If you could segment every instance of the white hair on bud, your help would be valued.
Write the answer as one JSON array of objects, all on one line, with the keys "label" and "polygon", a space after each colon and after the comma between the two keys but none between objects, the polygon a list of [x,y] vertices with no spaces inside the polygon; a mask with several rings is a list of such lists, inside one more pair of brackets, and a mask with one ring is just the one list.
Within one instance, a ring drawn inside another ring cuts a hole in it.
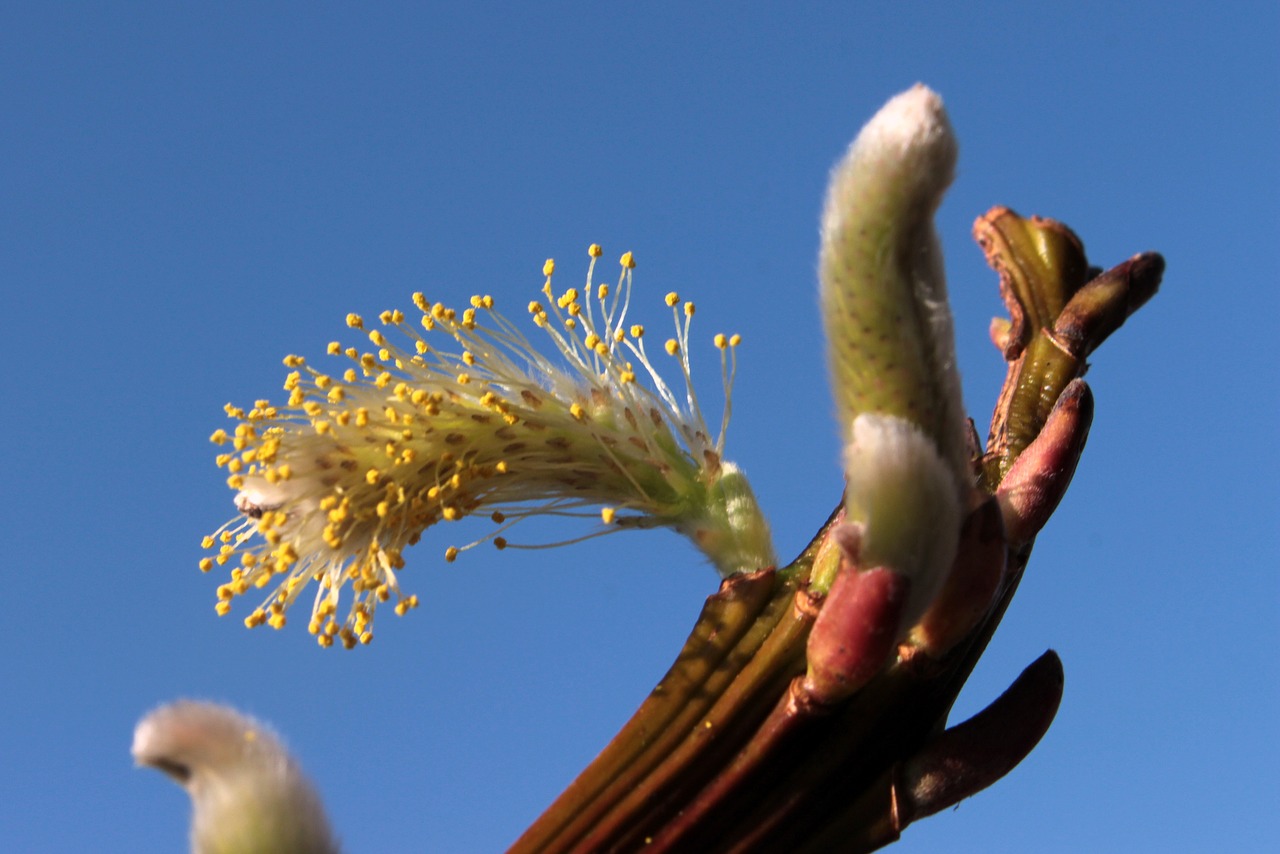
[{"label": "white hair on bud", "polygon": [[855,419],[844,455],[848,482],[845,501],[848,521],[860,527],[858,562],[862,568],[887,567],[912,579],[911,593],[902,624],[904,631],[915,623],[941,588],[955,558],[962,515],[961,494],[950,466],[940,455],[936,444],[915,425],[901,418],[866,412]]},{"label": "white hair on bud", "polygon": [[[839,184],[840,173],[853,170],[860,162],[902,163],[894,169],[901,173],[899,193],[916,201],[922,218],[930,218],[953,179],[958,153],[958,146],[940,96],[922,83],[891,98],[862,129],[851,145],[847,155],[836,168],[832,183],[833,188]],[[828,234],[840,231],[842,220],[849,207],[840,203],[839,193],[831,193],[823,217],[823,233]]]},{"label": "white hair on bud", "polygon": [[186,789],[192,800],[191,848],[194,854],[228,854],[232,852],[273,852],[277,854],[333,854],[338,851],[319,797],[301,770],[269,727],[228,707],[205,702],[181,701],[157,709],[141,720],[134,732],[132,753],[136,763],[163,771]]}]

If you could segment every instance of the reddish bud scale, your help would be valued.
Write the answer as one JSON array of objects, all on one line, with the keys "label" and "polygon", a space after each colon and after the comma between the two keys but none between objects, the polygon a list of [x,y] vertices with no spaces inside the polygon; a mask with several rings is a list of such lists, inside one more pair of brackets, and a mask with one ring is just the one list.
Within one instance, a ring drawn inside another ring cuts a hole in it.
[{"label": "reddish bud scale", "polygon": [[1029,542],[1040,530],[1057,507],[1069,485],[1087,440],[1094,407],[1092,393],[1084,380],[1076,379],[1067,386],[1050,412],[1041,432],[1018,457],[1001,483],[996,493],[1004,518],[1004,523],[1009,541],[1015,545]]},{"label": "reddish bud scale", "polygon": [[1006,542],[1000,505],[991,497],[969,516],[962,527],[957,557],[942,589],[909,636],[912,644],[934,658],[940,657],[964,638],[989,610],[1003,578],[1006,564]]},{"label": "reddish bud scale", "polygon": [[903,765],[895,799],[900,830],[913,821],[937,813],[982,790],[1003,777],[1031,752],[1045,734],[1056,715],[1062,696],[1064,680],[1062,666],[1057,654],[1050,650],[1030,665],[1007,690],[984,710],[968,720],[942,733]]},{"label": "reddish bud scale", "polygon": [[852,694],[880,671],[897,643],[902,615],[909,597],[911,583],[908,578],[886,568],[858,570],[846,559],[823,603],[807,642],[808,669],[802,688],[816,704],[831,705]]}]

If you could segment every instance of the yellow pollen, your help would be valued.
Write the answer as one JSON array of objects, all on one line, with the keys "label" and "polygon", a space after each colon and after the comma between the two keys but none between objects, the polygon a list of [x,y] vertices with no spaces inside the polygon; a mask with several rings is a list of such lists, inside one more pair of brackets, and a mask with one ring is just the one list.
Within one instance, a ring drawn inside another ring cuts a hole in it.
[{"label": "yellow pollen", "polygon": [[353,313],[349,313],[346,317],[346,323],[348,327],[358,329],[363,329],[363,320],[360,315]]},{"label": "yellow pollen", "polygon": [[674,356],[679,352],[679,343],[674,339],[668,339],[665,343],[664,348],[668,354]]},{"label": "yellow pollen", "polygon": [[602,522],[607,525],[612,524],[615,520],[616,516],[616,512],[615,508],[609,507],[603,507],[601,510],[601,514]]},{"label": "yellow pollen", "polygon": [[638,339],[644,335],[644,326],[637,324],[631,326],[629,331],[633,338]]},{"label": "yellow pollen", "polygon": [[553,275],[555,268],[555,260],[550,258],[545,261],[543,268],[543,274],[548,277]]},{"label": "yellow pollen", "polygon": [[714,343],[716,347],[722,350],[728,346],[728,338],[723,333],[719,333],[714,336]]},{"label": "yellow pollen", "polygon": [[666,305],[673,307],[679,303],[679,295],[675,292],[669,292],[665,298]]},{"label": "yellow pollen", "polygon": [[455,561],[458,554],[458,548],[451,546],[445,549],[445,561],[451,563]]},{"label": "yellow pollen", "polygon": [[588,248],[588,255],[593,258],[600,258],[603,252],[602,247],[598,244],[593,243]]},{"label": "yellow pollen", "polygon": [[694,314],[696,309],[694,303],[690,301],[684,302],[684,314],[688,317],[692,317]]},{"label": "yellow pollen", "polygon": [[632,252],[628,251],[621,256],[620,261],[621,266],[626,269],[633,269],[635,266],[635,260]]}]

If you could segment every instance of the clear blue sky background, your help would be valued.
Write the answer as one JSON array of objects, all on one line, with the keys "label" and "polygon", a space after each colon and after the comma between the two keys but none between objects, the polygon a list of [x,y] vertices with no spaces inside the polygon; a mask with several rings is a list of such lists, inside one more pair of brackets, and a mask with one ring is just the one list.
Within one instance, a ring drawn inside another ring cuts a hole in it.
[{"label": "clear blue sky background", "polygon": [[371,648],[321,651],[296,619],[278,634],[213,615],[215,579],[196,570],[199,539],[233,512],[207,436],[224,422],[222,403],[279,395],[285,352],[320,356],[349,310],[373,314],[423,290],[455,303],[482,289],[521,316],[549,255],[577,279],[589,242],[636,253],[640,320],[664,326],[662,294],[675,288],[698,299],[696,370],[715,399],[714,331],[745,335],[728,453],[750,473],[786,556],[800,549],[839,497],[841,481],[813,289],[817,219],[828,168],[884,99],[920,80],[943,93],[962,145],[959,179],[940,213],[969,409],[985,424],[1003,373],[985,327],[1000,310],[995,280],[968,236],[972,219],[997,203],[1067,221],[1103,266],[1155,248],[1169,263],[1161,294],[1099,351],[1091,375],[1098,411],[1087,454],[1067,501],[1042,535],[1023,587],[956,711],[957,720],[986,704],[1046,647],[1061,653],[1067,689],[1057,722],[1032,757],[989,792],[910,829],[899,851],[1255,851],[1277,833],[1277,346],[1277,10],[1274,3],[989,3],[941,13],[924,4],[538,4],[6,4],[0,15],[0,285],[3,289],[4,612],[8,631],[0,661],[0,848],[16,852],[167,852],[185,847],[187,798],[158,774],[130,768],[132,725],[154,704],[184,696],[225,700],[276,724],[316,779],[349,852],[496,852],[512,841],[621,725],[669,664],[717,579],[690,546],[670,533],[627,535],[545,553],[475,551],[446,566],[439,533],[411,552],[403,583],[424,602],[408,619],[381,618]]}]

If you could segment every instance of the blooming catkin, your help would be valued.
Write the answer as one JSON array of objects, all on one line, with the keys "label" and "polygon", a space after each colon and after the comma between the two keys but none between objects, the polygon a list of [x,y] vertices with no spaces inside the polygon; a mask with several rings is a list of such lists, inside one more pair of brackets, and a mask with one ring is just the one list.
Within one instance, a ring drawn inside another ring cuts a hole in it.
[{"label": "blooming catkin", "polygon": [[[446,562],[484,541],[500,549],[520,547],[503,535],[516,523],[534,515],[585,516],[601,523],[596,533],[667,525],[689,536],[724,576],[774,563],[768,528],[742,471],[723,458],[738,336],[716,335],[727,399],[718,432],[708,429],[692,384],[689,334],[695,304],[667,294],[677,330],[663,348],[677,363],[684,383],[678,394],[664,381],[647,351],[644,326],[628,322],[635,258],[623,254],[617,284],[592,280],[601,248],[592,244],[586,284],[557,292],[553,287],[554,261],[545,263],[542,297],[527,304],[528,313],[559,355],[549,360],[496,308],[492,297],[476,295],[462,312],[415,293],[416,323],[399,310],[381,312],[376,326],[351,313],[346,326],[368,336],[366,349],[330,342],[327,352],[346,366],[322,371],[299,356],[286,356],[285,406],[259,399],[250,410],[227,405],[236,428],[212,434],[241,514],[205,539],[204,571],[234,561],[230,579],[218,588],[218,613],[227,613],[235,596],[270,587],[245,624],[284,626],[287,611],[313,580],[317,582],[309,629],[323,646],[369,642],[374,610],[391,599],[399,615],[417,605],[417,595],[402,593],[403,551],[434,525],[480,515],[493,519],[493,533],[471,543],[444,548]],[[345,615],[339,615],[340,591],[346,587],[352,600]]]}]

